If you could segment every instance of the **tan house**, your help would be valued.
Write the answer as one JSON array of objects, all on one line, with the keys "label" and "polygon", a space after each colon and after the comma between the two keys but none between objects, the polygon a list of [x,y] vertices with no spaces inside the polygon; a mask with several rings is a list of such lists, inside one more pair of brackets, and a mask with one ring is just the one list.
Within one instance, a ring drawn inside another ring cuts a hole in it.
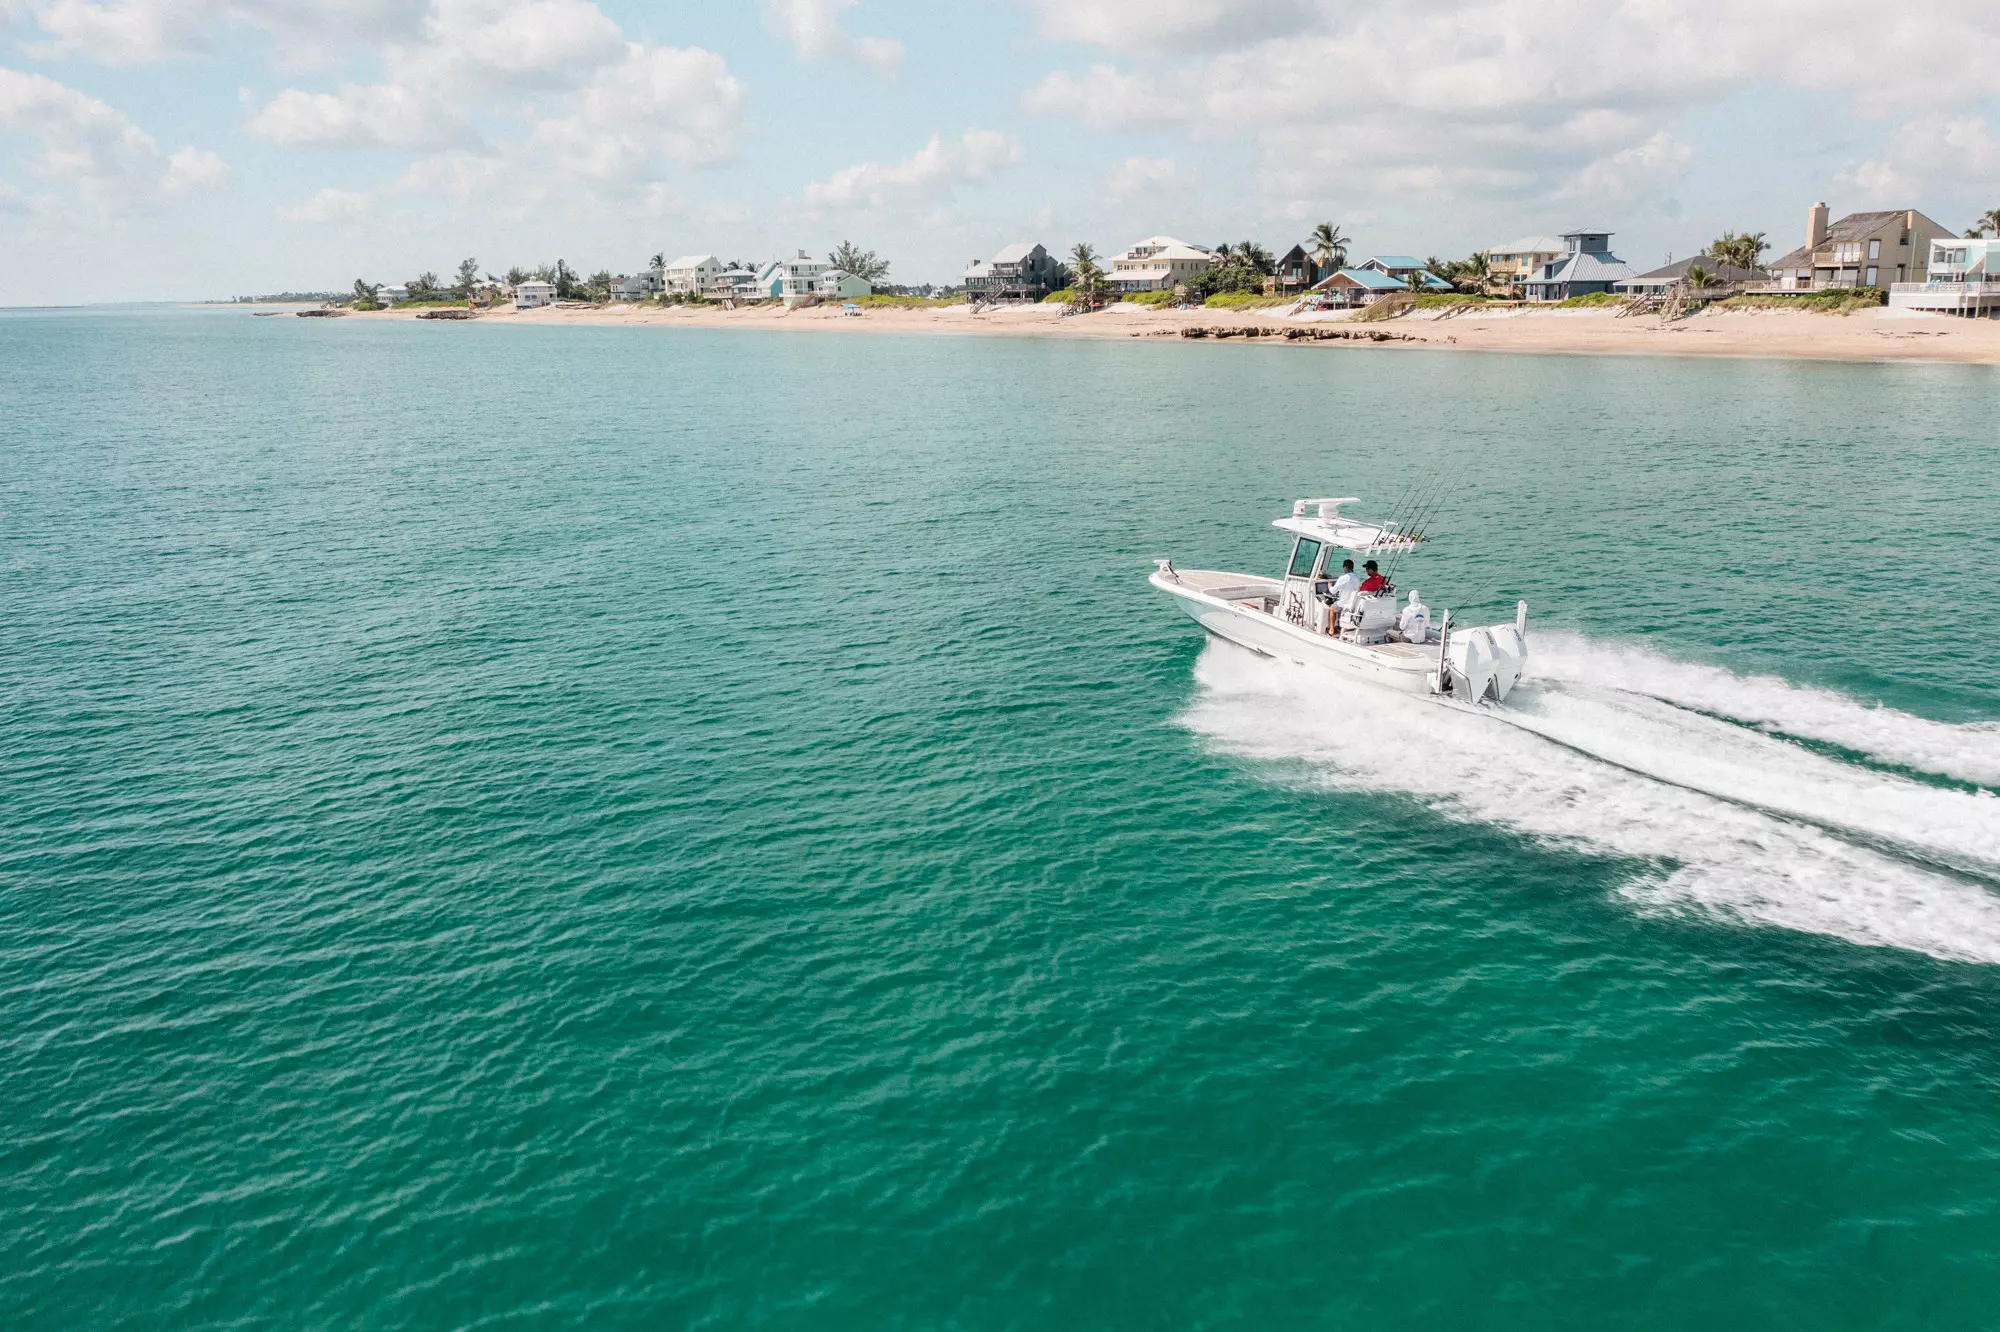
[{"label": "tan house", "polygon": [[1487,279],[1489,287],[1498,293],[1519,295],[1524,281],[1540,273],[1546,265],[1564,259],[1571,249],[1564,240],[1547,236],[1527,236],[1492,247],[1487,250]]},{"label": "tan house", "polygon": [[1113,258],[1109,280],[1113,290],[1120,293],[1168,290],[1189,281],[1215,263],[1214,252],[1164,235],[1142,240]]},{"label": "tan house", "polygon": [[1913,209],[1854,213],[1829,224],[1828,204],[1818,201],[1810,210],[1805,245],[1768,264],[1778,291],[1809,291],[1866,286],[1886,288],[1897,282],[1926,281],[1932,240],[1954,237],[1954,233]]}]

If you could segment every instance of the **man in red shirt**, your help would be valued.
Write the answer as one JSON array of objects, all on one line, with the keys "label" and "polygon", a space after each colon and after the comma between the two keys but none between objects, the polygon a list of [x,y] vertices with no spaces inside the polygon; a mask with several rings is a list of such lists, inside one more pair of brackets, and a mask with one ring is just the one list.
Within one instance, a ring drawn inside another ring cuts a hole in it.
[{"label": "man in red shirt", "polygon": [[1363,566],[1367,575],[1359,589],[1362,594],[1373,595],[1386,593],[1389,589],[1388,580],[1379,572],[1376,560],[1367,560]]}]

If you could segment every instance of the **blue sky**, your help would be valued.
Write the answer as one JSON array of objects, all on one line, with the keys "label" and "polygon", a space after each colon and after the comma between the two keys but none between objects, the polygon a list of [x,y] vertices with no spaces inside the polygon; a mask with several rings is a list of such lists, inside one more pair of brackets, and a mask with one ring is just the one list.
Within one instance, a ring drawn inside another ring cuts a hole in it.
[{"label": "blue sky", "polygon": [[1156,232],[1205,243],[1249,238],[1281,250],[1323,218],[1341,223],[1360,251],[1458,255],[1520,235],[1592,226],[1614,229],[1620,254],[1646,267],[1695,250],[1726,228],[1768,231],[1777,252],[1797,244],[1813,199],[1843,211],[1914,206],[1956,229],[2000,201],[2000,9],[1913,0],[1895,8],[1846,0],[1774,0],[1755,8],[1709,0],[1416,0],[1395,6],[1312,0],[978,0],[952,5],[884,0],[758,0],[702,5],[579,0],[0,0],[0,246],[0,304],[191,298],[399,279],[475,255],[491,271],[563,257],[579,268],[631,271],[657,251],[755,259],[852,239],[889,257],[898,281],[950,281],[968,260],[1018,238],[1111,251]]}]

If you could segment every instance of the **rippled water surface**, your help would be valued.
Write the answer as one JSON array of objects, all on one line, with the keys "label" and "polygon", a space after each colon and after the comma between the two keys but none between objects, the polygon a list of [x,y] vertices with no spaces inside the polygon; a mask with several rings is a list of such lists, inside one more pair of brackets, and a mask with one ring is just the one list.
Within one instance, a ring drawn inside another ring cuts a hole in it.
[{"label": "rippled water surface", "polygon": [[[2000,609],[2000,376],[1985,368],[1505,357],[1350,349],[304,321],[211,310],[0,317],[0,801],[0,1323],[11,1329],[294,1327],[958,1328],[1992,1327],[2000,1304]],[[1282,556],[1269,520],[1297,495],[1360,493],[1379,511],[1425,482],[1446,481],[1433,547],[1400,572],[1431,604],[1496,619],[1528,597],[1535,664],[1512,727],[1403,702],[1202,640],[1144,581],[1151,559],[1268,572]]]}]

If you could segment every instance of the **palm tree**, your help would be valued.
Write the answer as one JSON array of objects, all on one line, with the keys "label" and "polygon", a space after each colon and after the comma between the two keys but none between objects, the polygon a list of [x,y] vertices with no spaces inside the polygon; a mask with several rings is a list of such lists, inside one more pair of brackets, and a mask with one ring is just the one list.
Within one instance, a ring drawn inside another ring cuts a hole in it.
[{"label": "palm tree", "polygon": [[1976,219],[1974,227],[1967,231],[1966,238],[1982,239],[1989,228],[2000,234],[2000,208],[1993,208]]},{"label": "palm tree", "polygon": [[1308,240],[1317,265],[1320,269],[1329,270],[1345,267],[1347,259],[1347,247],[1351,240],[1341,232],[1335,223],[1328,221],[1315,226]]},{"label": "palm tree", "polygon": [[651,259],[649,263],[650,270],[657,272],[663,271],[665,267],[664,252],[657,252]]},{"label": "palm tree", "polygon": [[1276,266],[1274,258],[1266,248],[1253,242],[1245,240],[1239,244],[1236,251],[1238,263],[1258,276],[1267,276],[1273,274]]},{"label": "palm tree", "polygon": [[1077,243],[1070,255],[1070,265],[1073,275],[1071,285],[1076,297],[1076,303],[1087,309],[1095,308],[1100,302],[1105,281],[1103,272],[1097,262],[1098,257],[1092,246],[1087,243]]}]

